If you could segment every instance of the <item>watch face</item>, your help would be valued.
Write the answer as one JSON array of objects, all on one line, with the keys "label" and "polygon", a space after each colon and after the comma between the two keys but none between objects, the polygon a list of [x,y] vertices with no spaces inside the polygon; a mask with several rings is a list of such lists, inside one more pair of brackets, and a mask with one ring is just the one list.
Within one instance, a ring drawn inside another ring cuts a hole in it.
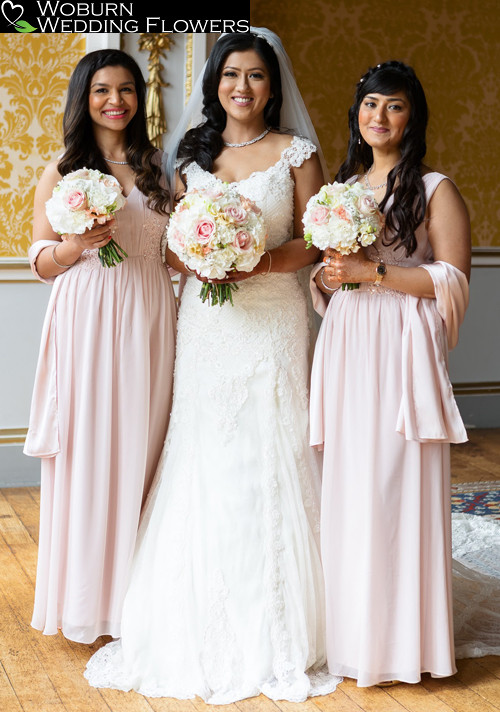
[{"label": "watch face", "polygon": [[379,275],[385,275],[386,273],[386,268],[384,264],[379,264],[376,270]]}]

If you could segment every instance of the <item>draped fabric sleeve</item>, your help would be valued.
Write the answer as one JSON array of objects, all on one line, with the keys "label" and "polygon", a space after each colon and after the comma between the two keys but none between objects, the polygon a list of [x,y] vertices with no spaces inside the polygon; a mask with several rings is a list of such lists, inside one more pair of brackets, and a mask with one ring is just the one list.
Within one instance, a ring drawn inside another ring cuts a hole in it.
[{"label": "draped fabric sleeve", "polygon": [[38,273],[36,263],[38,256],[42,250],[48,247],[54,247],[62,243],[58,240],[38,240],[31,245],[28,251],[28,256],[31,268],[32,271],[36,278],[45,283],[52,284],[55,282],[56,277],[52,277],[44,278]]},{"label": "draped fabric sleeve", "polygon": [[402,394],[396,429],[408,440],[423,442],[443,442],[458,443],[467,441],[467,434],[455,400],[448,373],[448,349],[456,345],[458,338],[458,329],[463,319],[468,301],[468,284],[464,274],[444,261],[422,266],[430,273],[435,286],[436,299],[417,298],[407,294],[406,301],[403,334],[402,383]]},{"label": "draped fabric sleeve", "polygon": [[43,327],[32,398],[28,431],[23,451],[25,455],[43,458],[49,458],[57,455],[60,451],[58,416],[57,371],[56,314],[56,293],[59,287],[56,281],[49,301]]},{"label": "draped fabric sleeve", "polygon": [[311,271],[309,286],[314,310],[319,316],[324,317],[331,297],[319,289],[316,283],[315,278],[318,272],[324,267],[324,263],[322,262],[314,265]]},{"label": "draped fabric sleeve", "polygon": [[420,265],[430,274],[434,285],[438,312],[445,323],[447,335],[448,349],[452,350],[458,343],[459,328],[463,321],[469,300],[469,286],[465,274],[451,264],[439,260],[434,263]]}]

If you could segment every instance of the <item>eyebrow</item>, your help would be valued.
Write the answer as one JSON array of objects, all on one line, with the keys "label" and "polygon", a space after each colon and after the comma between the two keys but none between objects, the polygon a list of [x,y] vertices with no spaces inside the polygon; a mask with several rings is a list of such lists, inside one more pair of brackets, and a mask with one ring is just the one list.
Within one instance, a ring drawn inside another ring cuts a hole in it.
[{"label": "eyebrow", "polygon": [[[95,86],[100,86],[104,87],[111,86],[107,83],[101,82],[96,82],[92,84],[91,83],[91,88]],[[119,86],[125,86],[130,85],[135,86],[135,82],[131,81],[127,81],[120,84]]]},{"label": "eyebrow", "polygon": [[[266,71],[264,67],[260,66],[256,66],[245,71],[253,71],[257,70],[262,71]],[[229,65],[228,65],[223,68],[223,71],[228,69],[232,69],[236,70],[241,71],[241,69],[242,68]]]},{"label": "eyebrow", "polygon": [[[400,101],[404,103],[406,103],[407,99],[400,97],[388,97],[384,95],[383,95],[386,100],[389,101]],[[364,99],[369,98],[375,100],[378,98],[372,95],[365,95]]]}]

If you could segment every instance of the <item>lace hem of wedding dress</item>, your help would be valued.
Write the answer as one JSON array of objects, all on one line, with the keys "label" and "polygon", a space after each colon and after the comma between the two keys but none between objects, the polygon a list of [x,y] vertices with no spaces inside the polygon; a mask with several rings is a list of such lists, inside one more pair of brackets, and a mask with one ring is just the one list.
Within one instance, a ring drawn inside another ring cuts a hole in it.
[{"label": "lace hem of wedding dress", "polygon": [[454,514],[452,518],[453,534],[453,597],[455,640],[455,654],[457,659],[480,657],[488,655],[500,655],[500,521],[474,515]]},{"label": "lace hem of wedding dress", "polygon": [[133,671],[127,670],[124,663],[120,641],[115,641],[106,645],[96,652],[88,662],[84,675],[90,685],[96,688],[107,688],[128,691],[134,690],[146,697],[163,697],[179,699],[191,699],[198,696],[209,704],[228,704],[262,694],[273,700],[286,700],[292,702],[303,702],[309,697],[326,695],[334,691],[343,678],[329,674],[325,665],[319,669],[296,673],[292,671],[286,680],[270,680],[238,689],[215,692],[194,680],[176,681],[162,681],[157,684],[142,684],[140,680],[134,677]]}]

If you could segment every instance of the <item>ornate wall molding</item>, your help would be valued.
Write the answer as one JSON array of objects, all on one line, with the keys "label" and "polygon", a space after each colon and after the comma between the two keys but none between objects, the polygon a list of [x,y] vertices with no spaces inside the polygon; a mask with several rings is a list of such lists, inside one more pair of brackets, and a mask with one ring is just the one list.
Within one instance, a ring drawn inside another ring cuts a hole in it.
[{"label": "ornate wall molding", "polygon": [[148,89],[146,107],[148,131],[151,142],[158,148],[163,148],[163,136],[167,131],[167,126],[163,101],[162,88],[168,87],[169,83],[164,81],[162,77],[163,68],[161,58],[166,57],[165,53],[169,51],[174,42],[173,38],[169,34],[140,33],[139,51],[149,51],[148,70],[149,74],[147,83]]}]

